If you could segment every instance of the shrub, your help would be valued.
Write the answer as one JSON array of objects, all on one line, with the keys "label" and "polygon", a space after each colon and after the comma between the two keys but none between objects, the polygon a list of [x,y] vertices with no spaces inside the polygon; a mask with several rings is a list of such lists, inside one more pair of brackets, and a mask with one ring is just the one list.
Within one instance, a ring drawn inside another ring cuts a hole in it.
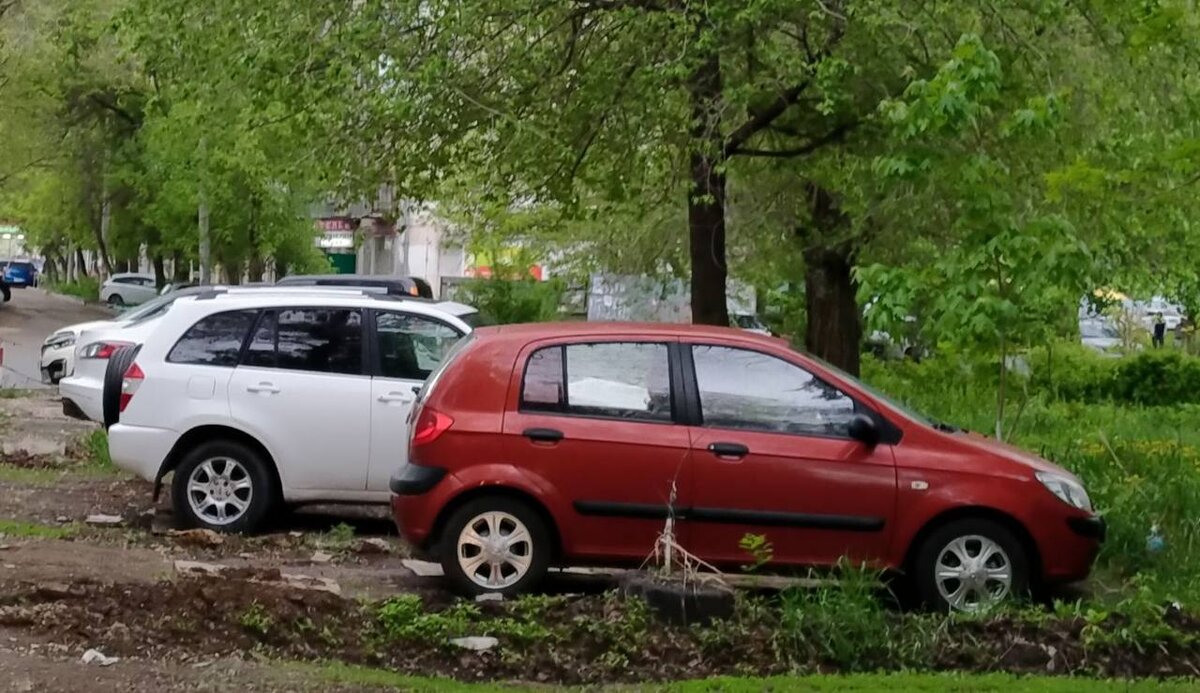
[{"label": "shrub", "polygon": [[539,281],[531,279],[512,280],[500,279],[480,279],[469,282],[462,286],[458,299],[477,307],[486,324],[503,324],[550,321],[558,317],[564,290],[560,282],[554,281]]},{"label": "shrub", "polygon": [[49,288],[53,291],[64,294],[78,297],[88,301],[95,301],[99,299],[99,292],[100,282],[98,278],[90,277],[83,277],[71,282],[58,282],[50,284]]},{"label": "shrub", "polygon": [[1059,343],[1044,347],[1040,347],[1030,350],[1027,359],[1031,369],[1030,385],[1037,391],[1045,392],[1056,398],[1085,401],[1103,401],[1111,397],[1114,372],[1118,359],[1104,356],[1085,346],[1073,343]]},{"label": "shrub", "polygon": [[1138,404],[1158,406],[1200,402],[1200,358],[1187,356],[1176,350],[1151,350],[1123,360],[1116,366],[1112,384],[1111,396],[1114,400]]}]

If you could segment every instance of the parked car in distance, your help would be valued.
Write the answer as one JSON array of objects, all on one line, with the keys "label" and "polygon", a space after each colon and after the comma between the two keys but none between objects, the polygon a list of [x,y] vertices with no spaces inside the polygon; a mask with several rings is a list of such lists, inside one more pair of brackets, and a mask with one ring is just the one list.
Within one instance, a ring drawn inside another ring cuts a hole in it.
[{"label": "parked car in distance", "polygon": [[844,558],[907,575],[924,601],[936,608],[972,610],[1041,585],[1086,577],[1106,531],[1076,476],[1031,454],[929,420],[891,401],[849,375],[790,349],[783,341],[734,329],[683,325],[564,323],[481,328],[462,341],[427,381],[414,406],[407,463],[392,477],[393,512],[402,535],[415,547],[438,558],[448,579],[461,591],[515,593],[534,588],[551,564],[642,563],[651,552],[669,514],[683,548],[717,566],[738,566],[747,559],[738,542],[748,533],[765,535],[773,546],[772,566],[830,566]]},{"label": "parked car in distance", "polygon": [[[40,367],[43,382],[58,384],[63,378],[74,375],[76,348],[79,341],[86,333],[94,340],[99,331],[117,329],[139,322],[144,318],[156,315],[166,310],[175,299],[181,296],[199,293],[199,289],[180,288],[168,291],[150,301],[125,311],[110,320],[92,321],[65,326],[57,330],[45,339],[41,348]],[[102,377],[103,363],[97,376],[97,388]],[[99,407],[99,389],[96,393],[96,406]]]},{"label": "parked car in distance", "polygon": [[395,295],[410,296],[433,299],[432,287],[424,280],[419,277],[375,275],[341,274],[329,274],[327,275],[296,275],[283,277],[276,282],[276,286],[342,286],[382,288]]},{"label": "parked car in distance", "polygon": [[769,329],[757,314],[731,314],[730,317],[731,326],[754,333],[769,336],[773,335]]},{"label": "parked car in distance", "polygon": [[3,280],[9,287],[26,288],[36,286],[38,273],[35,265],[32,261],[13,260],[8,262],[3,270]]},{"label": "parked car in distance", "polygon": [[1120,356],[1117,351],[1122,342],[1119,331],[1112,321],[1101,317],[1080,318],[1079,325],[1082,344],[1087,347],[1105,355]]},{"label": "parked car in distance", "polygon": [[117,273],[108,278],[100,287],[100,300],[114,307],[129,305],[137,305],[150,300],[159,294],[154,276],[140,273]]},{"label": "parked car in distance", "polygon": [[264,288],[207,293],[176,301],[139,349],[120,350],[110,363],[103,399],[120,414],[109,430],[110,455],[117,466],[156,483],[171,473],[174,508],[185,524],[229,532],[254,530],[277,505],[322,502],[387,503],[390,474],[404,462],[407,446],[405,421],[417,390],[455,342],[472,329],[464,319],[475,311],[467,306],[361,291]]}]

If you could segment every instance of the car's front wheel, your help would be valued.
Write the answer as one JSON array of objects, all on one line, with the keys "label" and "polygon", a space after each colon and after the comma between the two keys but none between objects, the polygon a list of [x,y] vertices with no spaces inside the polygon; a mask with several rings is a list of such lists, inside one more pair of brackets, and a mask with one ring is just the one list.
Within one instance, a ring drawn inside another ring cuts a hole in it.
[{"label": "car's front wheel", "polygon": [[924,604],[929,608],[939,611],[979,612],[1005,600],[1027,596],[1029,587],[1029,558],[1024,547],[1009,529],[994,521],[982,518],[971,518],[950,522],[932,532],[921,545],[914,564],[916,588]]},{"label": "car's front wheel", "polygon": [[113,308],[118,308],[123,307],[125,303],[121,295],[114,293],[109,296],[107,300],[108,305]]},{"label": "car's front wheel", "polygon": [[248,446],[234,441],[214,441],[200,445],[188,453],[175,470],[172,488],[174,510],[185,525],[229,533],[251,532],[260,527],[276,502],[273,475],[259,453]]},{"label": "car's front wheel", "polygon": [[549,530],[539,514],[527,504],[518,500],[501,496],[489,496],[471,500],[454,512],[447,522],[442,535],[440,558],[444,573],[458,592],[468,595],[496,592],[507,596],[529,591],[543,579],[548,569],[552,548]]}]

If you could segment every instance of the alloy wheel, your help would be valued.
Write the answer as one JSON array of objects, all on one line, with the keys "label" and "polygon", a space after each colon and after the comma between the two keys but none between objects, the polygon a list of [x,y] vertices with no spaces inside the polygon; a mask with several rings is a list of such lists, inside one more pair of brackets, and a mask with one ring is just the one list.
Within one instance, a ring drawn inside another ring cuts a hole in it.
[{"label": "alloy wheel", "polygon": [[469,579],[482,587],[499,590],[512,586],[521,580],[528,572],[533,560],[533,539],[528,529],[518,518],[506,512],[492,511],[479,514],[466,523],[459,535],[457,543],[457,556],[460,568]]},{"label": "alloy wheel", "polygon": [[938,552],[934,567],[934,578],[939,594],[954,611],[977,612],[1001,601],[1012,592],[1013,568],[1011,560],[1000,544],[990,538],[979,535],[968,535],[953,539]]},{"label": "alloy wheel", "polygon": [[221,526],[231,524],[241,518],[250,506],[253,499],[253,484],[247,469],[238,461],[228,457],[216,457],[205,460],[195,467],[189,476],[186,491],[189,505],[196,517],[208,524]]}]

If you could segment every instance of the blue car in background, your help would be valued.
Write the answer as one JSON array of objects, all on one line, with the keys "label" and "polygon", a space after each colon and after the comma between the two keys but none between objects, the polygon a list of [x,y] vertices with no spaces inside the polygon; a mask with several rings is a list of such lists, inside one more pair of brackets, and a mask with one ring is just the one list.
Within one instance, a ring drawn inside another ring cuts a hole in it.
[{"label": "blue car in background", "polygon": [[10,261],[4,269],[3,279],[5,283],[12,287],[19,287],[23,288],[35,286],[37,278],[37,271],[36,267],[32,262],[24,261]]}]

